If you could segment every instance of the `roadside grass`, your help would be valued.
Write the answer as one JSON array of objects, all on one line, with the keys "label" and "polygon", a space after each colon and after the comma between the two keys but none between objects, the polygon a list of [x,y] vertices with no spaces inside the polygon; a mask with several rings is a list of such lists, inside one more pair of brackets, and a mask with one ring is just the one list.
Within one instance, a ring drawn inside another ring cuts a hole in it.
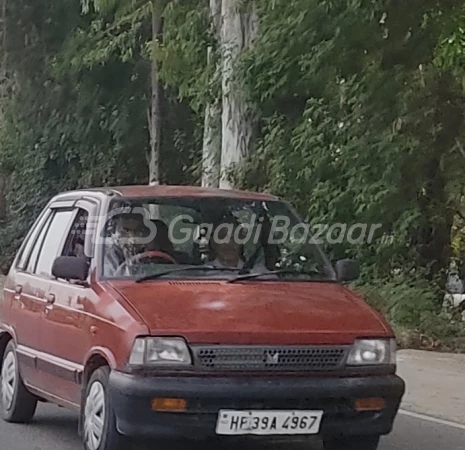
[{"label": "roadside grass", "polygon": [[420,278],[409,278],[402,275],[389,280],[379,280],[367,284],[355,285],[354,289],[361,293],[369,304],[385,316],[395,331],[398,341],[399,347],[403,349],[416,349],[445,352],[465,353],[465,322],[463,322],[461,310],[448,305],[439,306],[444,296],[443,291],[428,280]]}]

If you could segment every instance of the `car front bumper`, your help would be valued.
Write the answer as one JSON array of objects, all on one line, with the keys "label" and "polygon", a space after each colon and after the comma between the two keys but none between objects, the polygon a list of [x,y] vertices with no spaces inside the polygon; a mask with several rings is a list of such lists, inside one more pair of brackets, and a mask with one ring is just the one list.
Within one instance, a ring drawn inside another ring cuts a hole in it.
[{"label": "car front bumper", "polygon": [[[118,432],[126,436],[146,438],[207,438],[215,435],[217,418],[219,409],[242,410],[324,410],[320,433],[323,438],[328,437],[362,435],[384,435],[391,431],[405,388],[404,382],[395,375],[348,378],[311,378],[213,377],[175,377],[131,375],[113,370],[110,377],[109,393],[116,416]],[[181,398],[187,400],[187,408],[185,412],[176,413],[166,412],[156,412],[152,410],[152,399],[161,397],[170,398]],[[387,406],[382,410],[377,412],[357,412],[353,406],[356,398],[383,397]]]}]

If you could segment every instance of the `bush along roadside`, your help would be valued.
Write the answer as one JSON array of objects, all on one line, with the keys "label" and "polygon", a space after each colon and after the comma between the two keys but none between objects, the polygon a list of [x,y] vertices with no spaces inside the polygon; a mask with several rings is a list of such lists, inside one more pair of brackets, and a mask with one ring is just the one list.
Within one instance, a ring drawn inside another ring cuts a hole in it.
[{"label": "bush along roadside", "polygon": [[403,349],[416,349],[449,352],[456,352],[465,353],[465,324],[462,318],[461,310],[450,305],[443,304],[444,292],[437,284],[419,276],[399,275],[386,280],[377,280],[354,286],[354,289],[361,293],[369,304],[385,316],[392,326],[397,336],[399,347]]}]

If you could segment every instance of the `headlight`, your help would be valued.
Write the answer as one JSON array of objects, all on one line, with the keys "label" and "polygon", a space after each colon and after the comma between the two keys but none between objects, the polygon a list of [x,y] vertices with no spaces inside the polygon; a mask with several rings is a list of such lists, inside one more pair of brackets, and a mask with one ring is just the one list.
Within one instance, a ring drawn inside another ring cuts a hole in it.
[{"label": "headlight", "polygon": [[140,338],[136,339],[133,347],[129,361],[130,365],[191,365],[191,356],[185,340],[181,338],[165,338],[157,337],[155,338]]},{"label": "headlight", "polygon": [[347,365],[355,366],[368,365],[396,365],[396,351],[397,347],[395,339],[375,339],[371,340],[359,339],[361,340],[356,340],[349,354],[347,361]]}]

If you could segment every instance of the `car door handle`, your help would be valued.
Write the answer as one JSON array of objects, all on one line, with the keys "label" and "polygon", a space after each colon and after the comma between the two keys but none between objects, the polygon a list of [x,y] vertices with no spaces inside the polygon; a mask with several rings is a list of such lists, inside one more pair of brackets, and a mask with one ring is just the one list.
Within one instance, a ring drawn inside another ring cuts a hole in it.
[{"label": "car door handle", "polygon": [[46,298],[48,306],[49,305],[53,305],[55,303],[56,299],[55,295],[53,294],[48,294]]},{"label": "car door handle", "polygon": [[20,300],[20,297],[22,293],[22,287],[21,285],[17,285],[15,288],[15,294],[14,298],[17,300]]}]

